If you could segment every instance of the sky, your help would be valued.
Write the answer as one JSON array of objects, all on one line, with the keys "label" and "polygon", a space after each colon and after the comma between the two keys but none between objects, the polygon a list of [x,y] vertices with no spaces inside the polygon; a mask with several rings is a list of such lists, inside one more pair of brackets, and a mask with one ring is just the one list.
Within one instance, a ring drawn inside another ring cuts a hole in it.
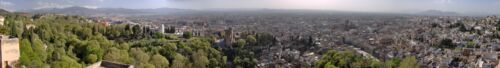
[{"label": "sky", "polygon": [[323,10],[355,11],[368,12],[379,12],[402,13],[410,13],[423,11],[430,10],[434,10],[449,11],[461,13],[471,13],[494,14],[500,14],[500,0],[0,0],[0,8],[5,9],[12,11],[18,10],[33,9],[56,8],[61,8],[75,6],[80,6],[90,8],[124,8],[137,9],[160,8],[166,7],[169,8],[194,9],[259,9],[263,8],[270,9],[300,9]]}]

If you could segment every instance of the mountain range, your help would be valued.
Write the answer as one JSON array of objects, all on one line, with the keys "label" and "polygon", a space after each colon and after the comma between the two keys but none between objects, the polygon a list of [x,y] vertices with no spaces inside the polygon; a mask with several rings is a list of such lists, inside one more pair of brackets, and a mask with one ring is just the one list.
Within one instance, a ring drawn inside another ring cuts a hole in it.
[{"label": "mountain range", "polygon": [[73,6],[75,7],[58,8],[36,9],[26,10],[22,10],[19,12],[38,13],[51,13],[64,14],[73,15],[94,16],[124,16],[145,15],[161,15],[170,14],[187,13],[191,12],[214,13],[289,13],[293,14],[312,13],[323,13],[341,15],[416,15],[437,16],[456,16],[460,15],[459,13],[446,11],[434,10],[429,10],[421,12],[411,14],[411,13],[406,14],[402,13],[383,13],[365,12],[361,12],[341,11],[319,10],[312,10],[290,9],[243,9],[245,10],[237,9],[220,9],[200,10],[184,9],[170,8],[166,8],[144,9],[137,9],[115,8],[89,8],[77,6]]},{"label": "mountain range", "polygon": [[74,15],[93,16],[121,16],[140,15],[148,15],[167,14],[179,12],[193,11],[195,10],[184,9],[166,8],[147,9],[134,9],[116,8],[89,8],[77,6],[73,6],[75,7],[57,8],[38,9],[22,10],[19,12],[38,13],[52,13],[63,14]]},{"label": "mountain range", "polygon": [[455,16],[462,15],[456,12],[447,11],[433,10],[426,10],[428,11],[424,11],[416,13],[416,15],[420,15],[435,16]]}]

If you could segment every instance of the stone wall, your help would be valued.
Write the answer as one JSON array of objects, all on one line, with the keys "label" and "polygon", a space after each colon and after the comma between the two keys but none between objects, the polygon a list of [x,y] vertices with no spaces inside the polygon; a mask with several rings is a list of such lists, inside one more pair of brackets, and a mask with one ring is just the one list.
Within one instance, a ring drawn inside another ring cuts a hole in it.
[{"label": "stone wall", "polygon": [[94,63],[86,67],[87,68],[134,68],[134,66],[132,65],[124,64],[116,63],[108,61],[101,61]]}]

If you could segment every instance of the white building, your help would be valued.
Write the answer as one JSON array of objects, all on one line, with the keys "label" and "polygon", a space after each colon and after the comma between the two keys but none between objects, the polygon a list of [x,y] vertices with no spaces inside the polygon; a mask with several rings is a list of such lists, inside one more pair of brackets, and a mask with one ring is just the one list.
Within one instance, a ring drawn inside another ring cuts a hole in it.
[{"label": "white building", "polygon": [[159,31],[161,33],[165,33],[165,28],[164,24],[161,24]]},{"label": "white building", "polygon": [[185,26],[183,26],[179,28],[175,28],[175,30],[174,34],[179,35],[183,35],[184,32],[188,31],[189,27]]},{"label": "white building", "polygon": [[0,17],[0,26],[3,26],[4,25],[5,17],[1,16]]}]

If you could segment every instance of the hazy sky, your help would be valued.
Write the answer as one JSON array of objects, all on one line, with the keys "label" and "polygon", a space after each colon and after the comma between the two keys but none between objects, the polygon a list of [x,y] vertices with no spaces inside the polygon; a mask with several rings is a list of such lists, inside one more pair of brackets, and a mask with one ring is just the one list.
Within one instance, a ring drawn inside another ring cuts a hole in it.
[{"label": "hazy sky", "polygon": [[434,9],[435,10],[452,11],[462,13],[472,13],[495,14],[500,14],[500,0],[0,0],[0,7],[4,9],[13,10],[31,9],[54,8],[60,8],[74,6],[82,6],[90,8],[130,8],[134,9],[149,8],[158,8],[165,7],[174,8],[197,9],[227,8],[258,8],[281,9],[308,9],[331,10],[353,11],[376,12],[396,12],[401,13],[416,12]]}]

